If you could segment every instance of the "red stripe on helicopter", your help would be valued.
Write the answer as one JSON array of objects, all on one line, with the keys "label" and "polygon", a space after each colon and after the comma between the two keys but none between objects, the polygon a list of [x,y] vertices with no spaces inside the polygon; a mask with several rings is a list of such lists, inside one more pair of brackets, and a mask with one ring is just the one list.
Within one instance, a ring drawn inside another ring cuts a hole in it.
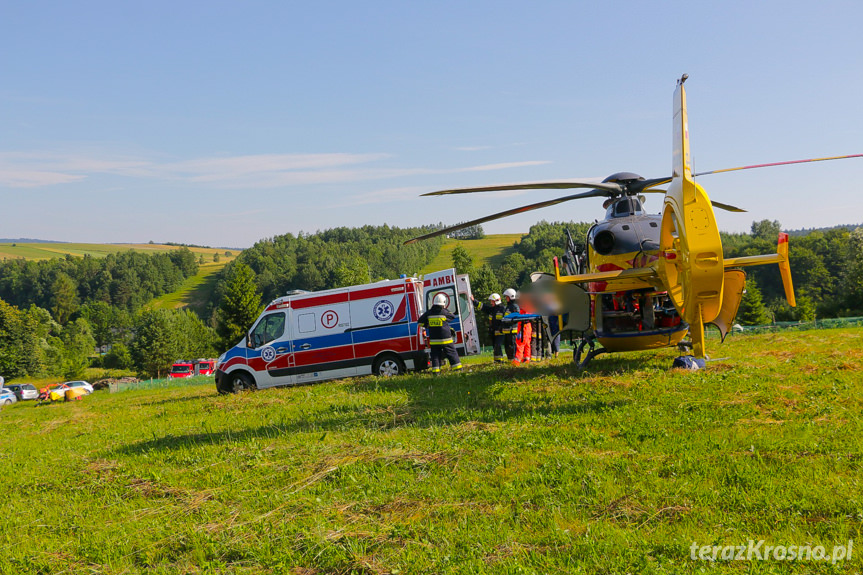
[{"label": "red stripe on helicopter", "polygon": [[[599,272],[605,272],[612,271],[622,270],[626,269],[614,263],[605,263],[597,266],[596,270]],[[604,292],[609,282],[603,281],[599,281],[597,282],[590,282],[588,286],[591,292]]]}]

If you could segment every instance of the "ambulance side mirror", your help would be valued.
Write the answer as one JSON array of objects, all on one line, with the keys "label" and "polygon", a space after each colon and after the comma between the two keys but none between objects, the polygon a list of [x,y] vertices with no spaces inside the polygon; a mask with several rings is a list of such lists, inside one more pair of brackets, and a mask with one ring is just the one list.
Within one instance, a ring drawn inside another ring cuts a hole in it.
[{"label": "ambulance side mirror", "polygon": [[253,348],[252,343],[252,337],[251,333],[247,333],[246,336],[246,346],[249,350]]}]

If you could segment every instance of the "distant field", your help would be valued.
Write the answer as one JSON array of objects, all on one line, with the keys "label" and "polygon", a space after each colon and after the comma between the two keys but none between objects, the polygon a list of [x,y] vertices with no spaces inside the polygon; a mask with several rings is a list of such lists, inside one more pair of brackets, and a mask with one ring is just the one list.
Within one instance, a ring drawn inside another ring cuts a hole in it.
[{"label": "distant field", "polygon": [[[447,573],[474,574],[561,573],[853,573],[862,571],[860,474],[863,470],[863,330],[857,328],[757,335],[733,335],[710,350],[722,359],[695,373],[669,369],[675,350],[598,357],[585,373],[574,368],[568,358],[519,368],[472,363],[460,374],[420,374],[388,379],[369,377],[229,396],[217,396],[211,379],[204,383],[115,393],[99,392],[79,402],[34,408],[32,402],[1,409],[0,422],[4,532],[16,538],[0,553],[0,573],[206,574],[382,574]],[[835,546],[854,540],[852,559],[844,561],[692,560],[691,545],[746,546],[750,540],[772,546]]]},{"label": "distant field", "polygon": [[433,261],[426,266],[420,273],[426,273],[452,267],[452,250],[459,244],[463,246],[474,259],[475,265],[480,266],[487,262],[493,267],[498,266],[506,256],[513,252],[512,246],[525,234],[501,234],[497,235],[489,235],[482,239],[476,240],[447,240],[440,252]]},{"label": "distant field", "polygon": [[[133,250],[144,252],[166,252],[176,250],[180,247],[161,244],[99,244],[77,243],[0,243],[0,259],[7,258],[22,258],[30,260],[37,260],[63,257],[67,254],[74,256],[80,256],[89,255],[93,257],[103,257],[111,253]],[[212,254],[217,253],[223,255],[225,251],[231,251],[234,256],[241,250],[226,250],[222,248],[202,248],[190,247],[191,251],[197,254],[204,254],[205,260],[212,261]]]}]

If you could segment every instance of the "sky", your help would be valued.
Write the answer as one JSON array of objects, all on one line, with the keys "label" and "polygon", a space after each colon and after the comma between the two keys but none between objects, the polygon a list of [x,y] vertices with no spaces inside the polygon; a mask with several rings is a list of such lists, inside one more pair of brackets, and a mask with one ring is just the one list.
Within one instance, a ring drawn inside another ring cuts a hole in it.
[{"label": "sky", "polygon": [[[863,3],[856,1],[636,2],[382,1],[278,1],[16,2],[0,1],[0,237],[83,242],[172,242],[244,248],[265,237],[340,226],[452,224],[557,195],[551,191],[512,192],[443,198],[419,198],[421,193],[448,188],[567,178],[602,178],[623,170],[650,178],[670,175],[671,161],[671,110],[675,80],[686,72],[690,135],[695,171],[863,152]],[[863,158],[705,176],[699,180],[713,199],[748,209],[746,214],[716,213],[721,229],[747,232],[753,220],[778,219],[786,229],[863,223]],[[603,216],[600,199],[586,199],[486,224],[486,233],[524,233],[536,221],[590,221]],[[660,200],[652,196],[645,207],[659,213]]]}]

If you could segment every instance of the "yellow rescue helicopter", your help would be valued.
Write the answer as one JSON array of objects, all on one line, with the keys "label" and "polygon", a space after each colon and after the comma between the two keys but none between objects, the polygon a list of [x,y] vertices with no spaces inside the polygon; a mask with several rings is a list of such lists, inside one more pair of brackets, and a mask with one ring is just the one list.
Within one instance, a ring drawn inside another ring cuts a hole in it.
[{"label": "yellow rescue helicopter", "polygon": [[[549,181],[445,190],[422,195],[430,196],[511,190],[591,188],[585,192],[523,206],[436,231],[405,242],[410,243],[501,218],[582,198],[603,197],[607,216],[589,229],[586,248],[579,254],[570,236],[562,262],[554,259],[555,275],[534,273],[534,304],[540,314],[558,316],[562,330],[571,330],[581,337],[573,359],[582,367],[601,353],[652,349],[669,346],[690,348],[702,367],[706,357],[704,328],[708,324],[715,324],[724,340],[732,324],[744,293],[745,273],[741,267],[778,263],[788,304],[795,305],[788,251],[788,234],[780,233],[776,253],[725,259],[713,207],[740,213],[746,210],[711,200],[693,177],[754,168],[857,157],[861,154],[746,166],[692,174],[684,83],[689,76],[679,78],[674,94],[672,176],[650,179],[628,172],[619,172],[598,183],[582,180]],[[645,193],[665,193],[661,214],[647,214],[643,206]],[[586,348],[590,348],[582,362],[581,356]]]}]

